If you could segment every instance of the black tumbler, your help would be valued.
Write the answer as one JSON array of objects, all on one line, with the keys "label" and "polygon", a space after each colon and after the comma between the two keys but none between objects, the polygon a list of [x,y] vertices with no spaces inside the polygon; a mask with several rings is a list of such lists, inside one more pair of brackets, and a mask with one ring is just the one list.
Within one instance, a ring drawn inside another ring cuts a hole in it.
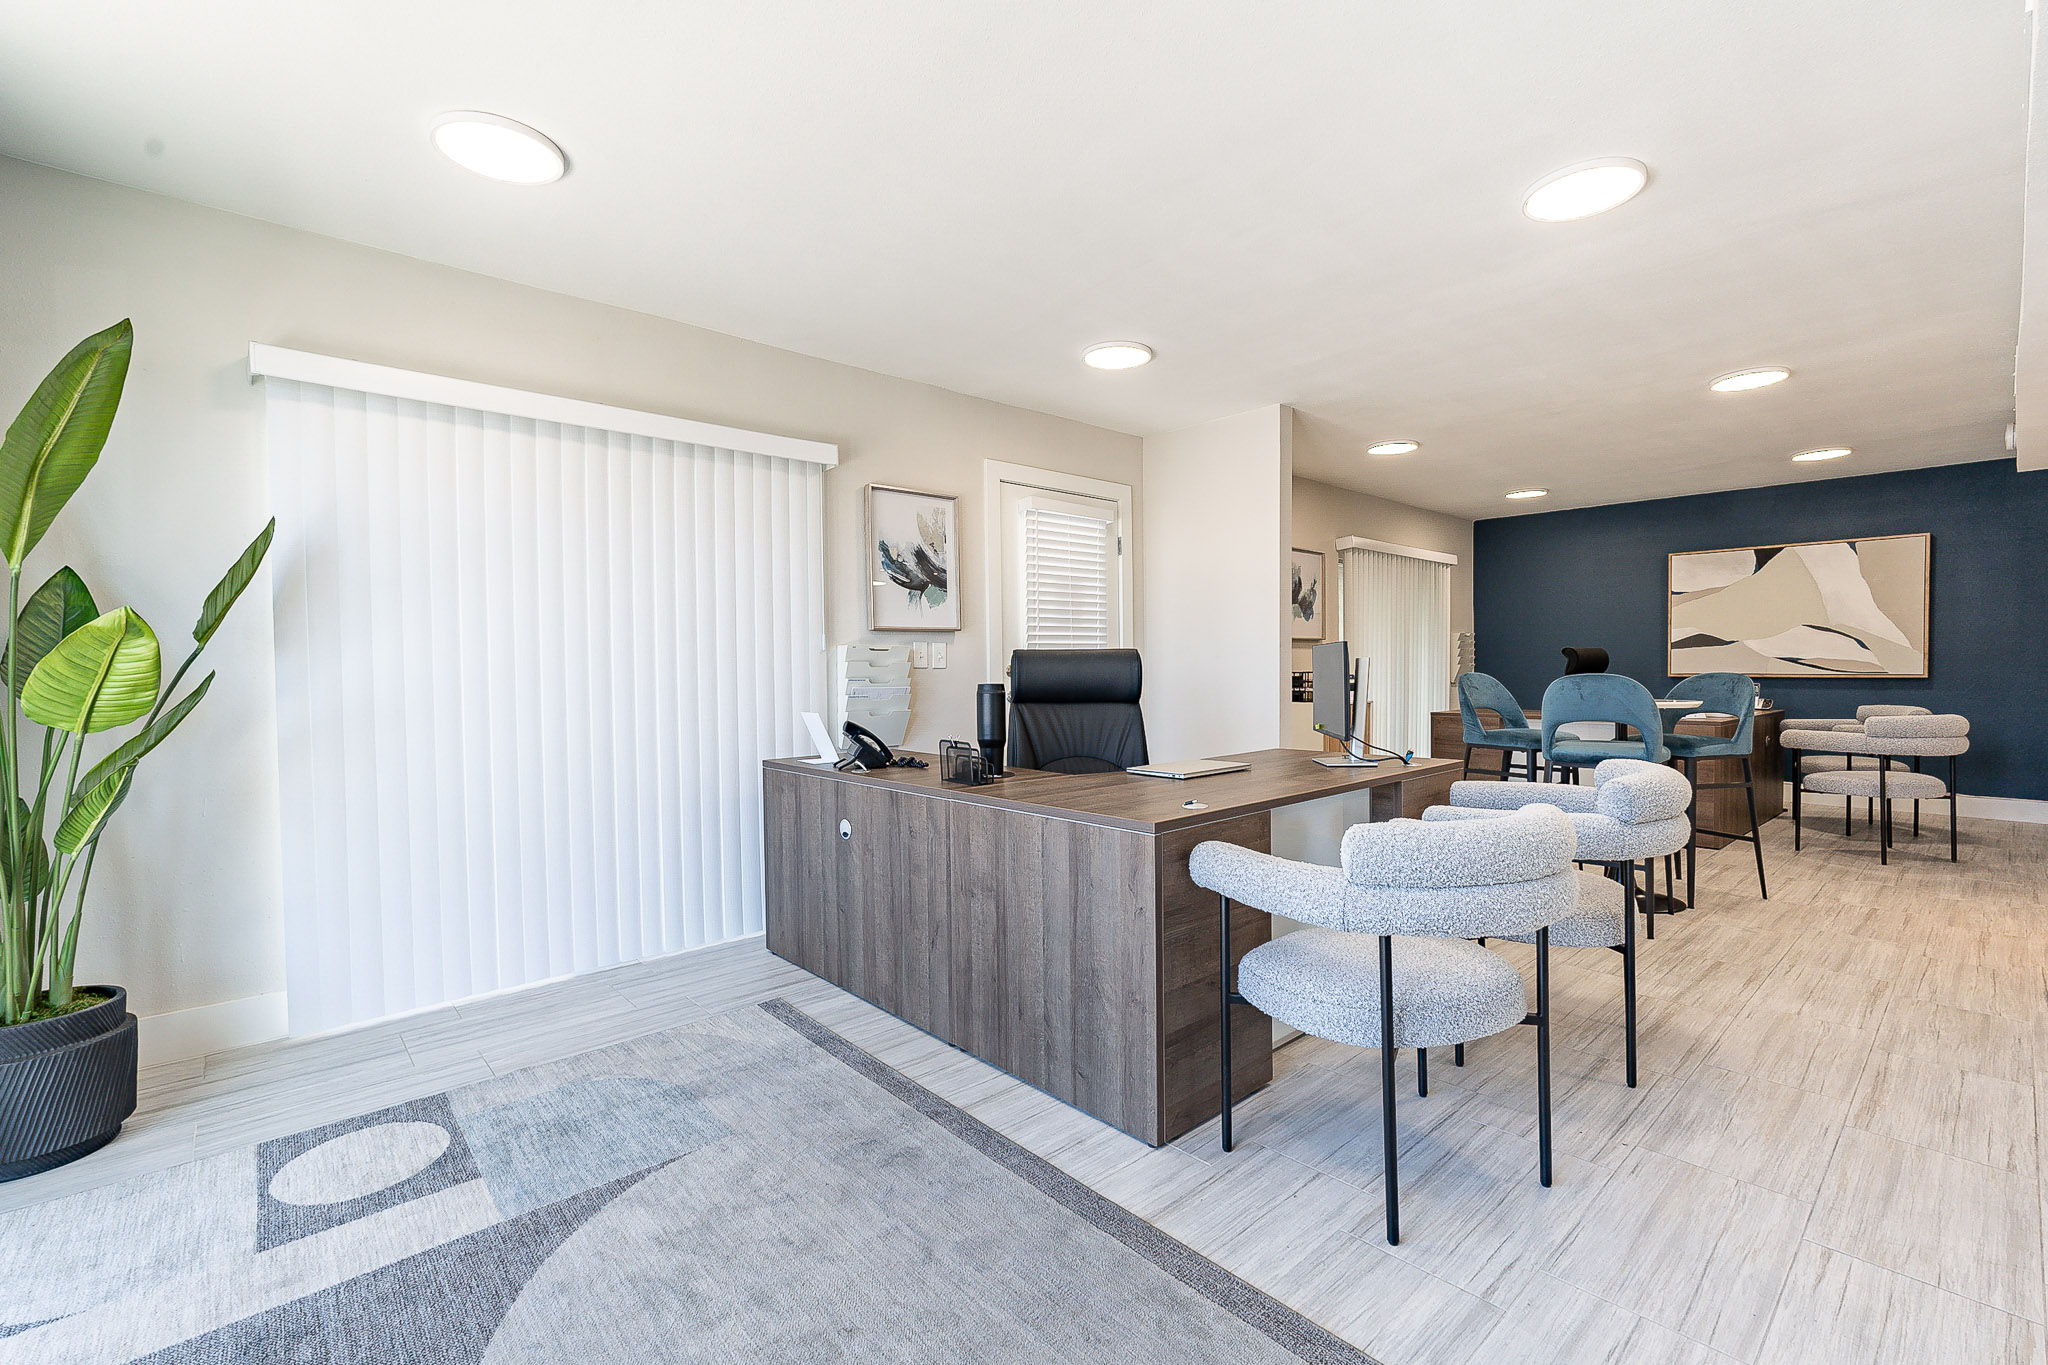
[{"label": "black tumbler", "polygon": [[978,745],[989,776],[1003,776],[1007,721],[1007,699],[1005,685],[998,683],[984,683],[977,686]]}]

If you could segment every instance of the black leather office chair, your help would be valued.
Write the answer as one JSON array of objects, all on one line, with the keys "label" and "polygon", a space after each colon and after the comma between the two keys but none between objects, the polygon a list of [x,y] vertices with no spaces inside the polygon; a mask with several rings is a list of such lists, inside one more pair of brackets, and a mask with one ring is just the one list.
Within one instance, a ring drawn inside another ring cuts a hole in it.
[{"label": "black leather office chair", "polygon": [[1011,705],[1008,758],[1011,767],[1074,773],[1117,771],[1149,761],[1140,704],[1142,673],[1139,652],[1131,649],[1084,649],[1080,650],[1021,650],[1013,652],[1009,668]]},{"label": "black leather office chair", "polygon": [[1565,660],[1564,674],[1605,673],[1609,668],[1609,655],[1607,650],[1594,647],[1564,647],[1561,651]]}]

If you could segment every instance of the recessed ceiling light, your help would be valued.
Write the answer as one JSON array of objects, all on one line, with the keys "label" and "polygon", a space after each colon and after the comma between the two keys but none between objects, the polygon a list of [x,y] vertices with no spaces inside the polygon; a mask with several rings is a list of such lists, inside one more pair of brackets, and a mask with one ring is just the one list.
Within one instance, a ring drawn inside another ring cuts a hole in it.
[{"label": "recessed ceiling light", "polygon": [[1083,353],[1083,362],[1094,368],[1106,370],[1124,370],[1138,367],[1150,362],[1155,357],[1152,348],[1141,343],[1126,341],[1110,341],[1089,346]]},{"label": "recessed ceiling light", "polygon": [[1647,185],[1648,169],[1642,162],[1630,158],[1610,157],[1573,164],[1541,179],[1526,193],[1522,211],[1533,220],[1544,222],[1574,221],[1609,211],[1635,197]]},{"label": "recessed ceiling light", "polygon": [[1514,500],[1522,500],[1540,498],[1548,495],[1549,490],[1540,488],[1529,488],[1510,491],[1505,494],[1506,498]]},{"label": "recessed ceiling light", "polygon": [[1849,448],[1822,448],[1798,453],[1791,457],[1796,462],[1817,462],[1831,460],[1849,456],[1853,451]]},{"label": "recessed ceiling light", "polygon": [[1770,386],[1784,381],[1792,375],[1788,368],[1774,366],[1737,371],[1720,376],[1710,382],[1710,390],[1717,392],[1742,392]]},{"label": "recessed ceiling light", "polygon": [[1367,447],[1366,453],[1375,456],[1396,456],[1411,453],[1419,449],[1419,442],[1408,440],[1395,440],[1378,443]]},{"label": "recessed ceiling light", "polygon": [[531,127],[498,115],[473,111],[444,113],[435,120],[430,134],[437,149],[461,166],[481,176],[508,183],[531,186],[544,185],[562,178],[566,168],[563,152],[553,141]]}]

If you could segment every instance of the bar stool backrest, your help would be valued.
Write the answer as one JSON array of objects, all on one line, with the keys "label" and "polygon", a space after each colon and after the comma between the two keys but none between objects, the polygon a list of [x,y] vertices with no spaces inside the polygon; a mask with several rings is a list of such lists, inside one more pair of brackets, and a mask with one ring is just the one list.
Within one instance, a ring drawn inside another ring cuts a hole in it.
[{"label": "bar stool backrest", "polygon": [[[1668,699],[1699,700],[1698,711],[1726,714],[1735,717],[1737,724],[1732,736],[1717,741],[1715,750],[1729,754],[1744,754],[1752,752],[1757,693],[1755,683],[1748,675],[1729,672],[1709,672],[1690,676],[1666,693]],[[1673,726],[1687,714],[1672,711],[1665,713]]]},{"label": "bar stool backrest", "polygon": [[1466,672],[1457,677],[1457,686],[1464,741],[1469,744],[1483,743],[1487,730],[1477,712],[1482,709],[1491,709],[1500,714],[1502,728],[1530,728],[1527,716],[1507,688],[1496,678],[1479,672]]},{"label": "bar stool backrest", "polygon": [[1341,845],[1342,868],[1353,889],[1348,897],[1352,932],[1447,938],[1503,937],[1534,932],[1573,912],[1579,887],[1572,862],[1578,844],[1574,827],[1559,808],[1539,802],[1498,819],[1447,824],[1403,819],[1355,825],[1346,832]]},{"label": "bar stool backrest", "polygon": [[1899,756],[1956,756],[1968,750],[1969,721],[1960,715],[1910,715],[1871,716],[1865,724],[1864,735],[1871,752]]},{"label": "bar stool backrest", "polygon": [[1635,728],[1644,746],[1643,759],[1659,763],[1669,755],[1662,743],[1663,723],[1654,699],[1642,684],[1621,674],[1573,674],[1554,680],[1546,689],[1541,706],[1542,740],[1545,754],[1550,754],[1558,725],[1587,721],[1628,725]]}]

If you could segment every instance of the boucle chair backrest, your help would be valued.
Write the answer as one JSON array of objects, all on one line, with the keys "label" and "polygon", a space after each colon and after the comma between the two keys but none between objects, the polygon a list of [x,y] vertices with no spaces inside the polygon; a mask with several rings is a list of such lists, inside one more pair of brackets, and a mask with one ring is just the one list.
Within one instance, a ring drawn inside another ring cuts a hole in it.
[{"label": "boucle chair backrest", "polygon": [[1504,728],[1529,728],[1527,716],[1504,684],[1490,675],[1468,671],[1457,678],[1457,687],[1464,743],[1479,743],[1487,730],[1477,712],[1482,709],[1491,709],[1500,714],[1500,726]]},{"label": "boucle chair backrest", "polygon": [[1865,724],[1864,736],[1880,752],[1903,755],[1952,756],[1966,751],[1968,747],[1969,721],[1960,715],[1908,714],[1871,717]]},{"label": "boucle chair backrest", "polygon": [[1929,708],[1906,705],[1872,704],[1857,707],[1856,716],[1857,721],[1867,721],[1874,717],[1918,715],[1928,715],[1932,714]]},{"label": "boucle chair backrest", "polygon": [[1578,841],[1572,824],[1558,808],[1538,803],[1497,819],[1452,824],[1402,819],[1353,826],[1342,840],[1342,866],[1353,891],[1353,932],[1468,938],[1528,934],[1574,912],[1578,887],[1572,863]]},{"label": "boucle chair backrest", "polygon": [[1596,811],[1621,823],[1633,825],[1684,817],[1692,800],[1692,785],[1674,768],[1633,759],[1608,759],[1594,767]]}]

